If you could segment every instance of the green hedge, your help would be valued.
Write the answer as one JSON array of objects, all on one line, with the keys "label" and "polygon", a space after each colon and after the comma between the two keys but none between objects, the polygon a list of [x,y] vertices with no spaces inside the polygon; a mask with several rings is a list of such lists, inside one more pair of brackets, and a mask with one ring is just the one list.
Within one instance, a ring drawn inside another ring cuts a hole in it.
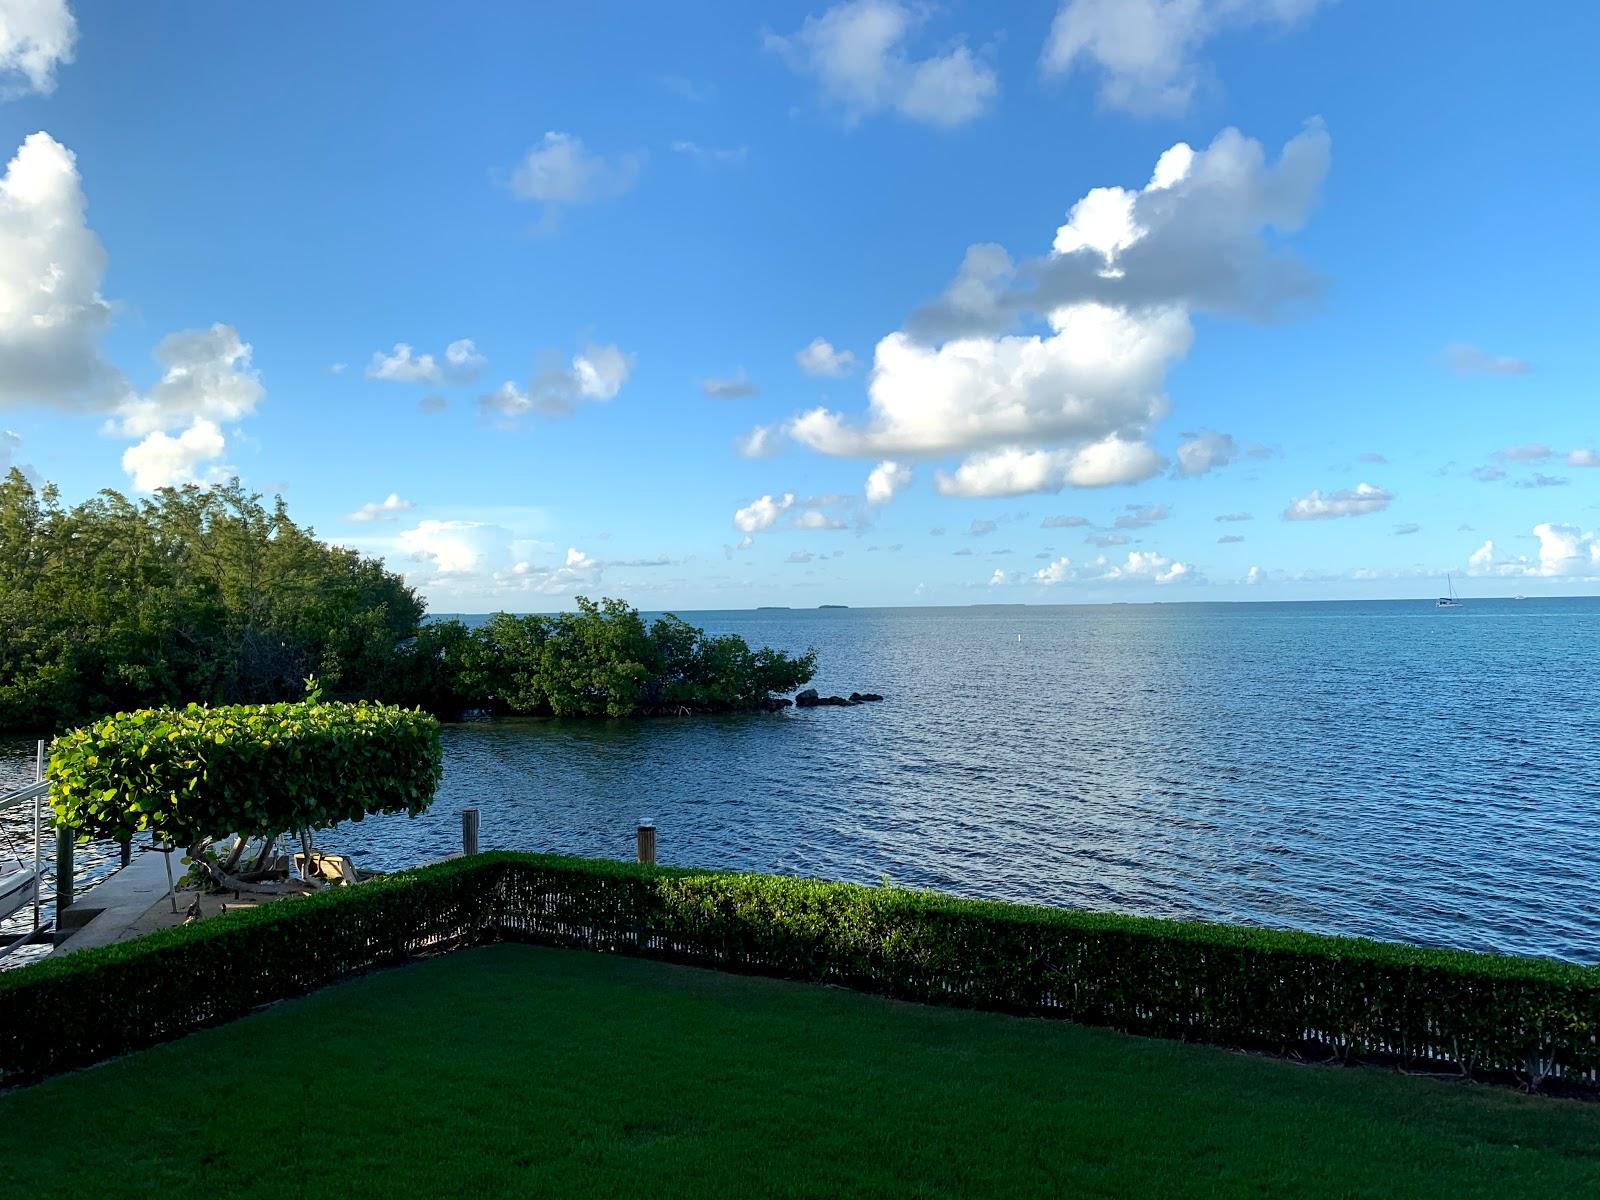
[{"label": "green hedge", "polygon": [[506,939],[599,949],[839,985],[920,1001],[1056,1017],[1150,1035],[1338,1057],[1379,1058],[1536,1082],[1548,1074],[1591,1087],[1600,1068],[1600,970],[1547,961],[1410,947],[1364,940],[963,900],[938,894],[757,875],[680,870],[535,855],[490,854],[414,871],[360,887],[274,905],[0,975],[0,1080],[36,1076],[122,1052],[432,947]]},{"label": "green hedge", "polygon": [[53,1072],[89,1064],[244,1015],[257,1006],[304,993],[360,971],[402,961],[427,949],[480,943],[496,936],[493,878],[471,858],[287,901],[237,910],[195,924],[159,931],[124,943],[81,951],[0,973],[0,1085],[33,1079]]},{"label": "green hedge", "polygon": [[298,703],[146,710],[117,714],[63,735],[52,744],[49,771],[52,804],[59,819],[86,837],[124,840],[146,830],[182,848],[232,834],[268,836],[292,830],[325,828],[372,813],[420,813],[429,806],[442,776],[442,754],[437,721],[418,711],[378,704],[321,702],[313,699]]}]

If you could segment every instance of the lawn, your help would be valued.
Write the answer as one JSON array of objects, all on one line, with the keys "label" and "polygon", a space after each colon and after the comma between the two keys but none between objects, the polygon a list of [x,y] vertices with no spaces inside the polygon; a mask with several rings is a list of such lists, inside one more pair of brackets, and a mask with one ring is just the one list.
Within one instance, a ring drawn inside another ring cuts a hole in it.
[{"label": "lawn", "polygon": [[0,1097],[0,1195],[21,1197],[468,1196],[578,1195],[1043,1196],[1047,1195],[1574,1196],[1600,1192],[1600,1107],[1362,1069],[1311,1067],[1044,1021],[904,1004],[854,993],[581,952],[499,944],[368,976],[167,1045]]}]

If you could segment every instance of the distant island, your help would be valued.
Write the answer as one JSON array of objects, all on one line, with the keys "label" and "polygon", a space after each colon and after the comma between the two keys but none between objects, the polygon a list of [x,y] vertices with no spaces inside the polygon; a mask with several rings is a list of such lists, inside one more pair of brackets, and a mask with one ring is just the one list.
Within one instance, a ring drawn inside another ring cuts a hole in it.
[{"label": "distant island", "polygon": [[818,609],[846,609],[850,606],[842,604],[820,604]]},{"label": "distant island", "polygon": [[769,605],[765,606],[757,606],[756,611],[789,611],[791,606],[784,606]]}]

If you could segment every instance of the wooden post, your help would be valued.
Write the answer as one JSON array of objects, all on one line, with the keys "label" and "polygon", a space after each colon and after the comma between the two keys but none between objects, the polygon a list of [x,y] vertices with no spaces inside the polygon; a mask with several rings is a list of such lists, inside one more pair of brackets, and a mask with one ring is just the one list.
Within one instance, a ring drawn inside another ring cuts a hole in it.
[{"label": "wooden post", "polygon": [[74,858],[74,830],[62,822],[58,822],[56,832],[56,929],[58,937],[63,927],[63,918],[73,902]]},{"label": "wooden post", "polygon": [[468,807],[461,810],[462,844],[462,855],[467,856],[476,855],[479,851],[479,824],[480,810],[476,807]]},{"label": "wooden post", "polygon": [[656,864],[656,828],[653,823],[643,818],[637,828],[637,860],[640,864],[651,865]]},{"label": "wooden post", "polygon": [[130,864],[132,854],[130,838],[124,838],[119,843],[119,854],[120,866],[125,867]]}]

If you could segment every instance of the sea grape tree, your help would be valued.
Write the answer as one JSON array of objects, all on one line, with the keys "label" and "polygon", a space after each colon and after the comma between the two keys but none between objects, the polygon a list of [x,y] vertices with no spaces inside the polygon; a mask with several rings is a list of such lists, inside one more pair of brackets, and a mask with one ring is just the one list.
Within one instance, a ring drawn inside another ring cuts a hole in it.
[{"label": "sea grape tree", "polygon": [[[52,804],[59,820],[86,838],[125,840],[142,831],[181,848],[222,887],[250,886],[234,873],[247,840],[261,838],[263,860],[277,836],[297,832],[310,860],[310,832],[374,814],[420,814],[430,805],[443,773],[438,721],[420,711],[382,704],[322,702],[314,687],[307,701],[263,705],[151,709],[116,714],[61,735],[52,745],[49,770]],[[238,834],[231,858],[219,862],[207,852],[214,842]]]}]

